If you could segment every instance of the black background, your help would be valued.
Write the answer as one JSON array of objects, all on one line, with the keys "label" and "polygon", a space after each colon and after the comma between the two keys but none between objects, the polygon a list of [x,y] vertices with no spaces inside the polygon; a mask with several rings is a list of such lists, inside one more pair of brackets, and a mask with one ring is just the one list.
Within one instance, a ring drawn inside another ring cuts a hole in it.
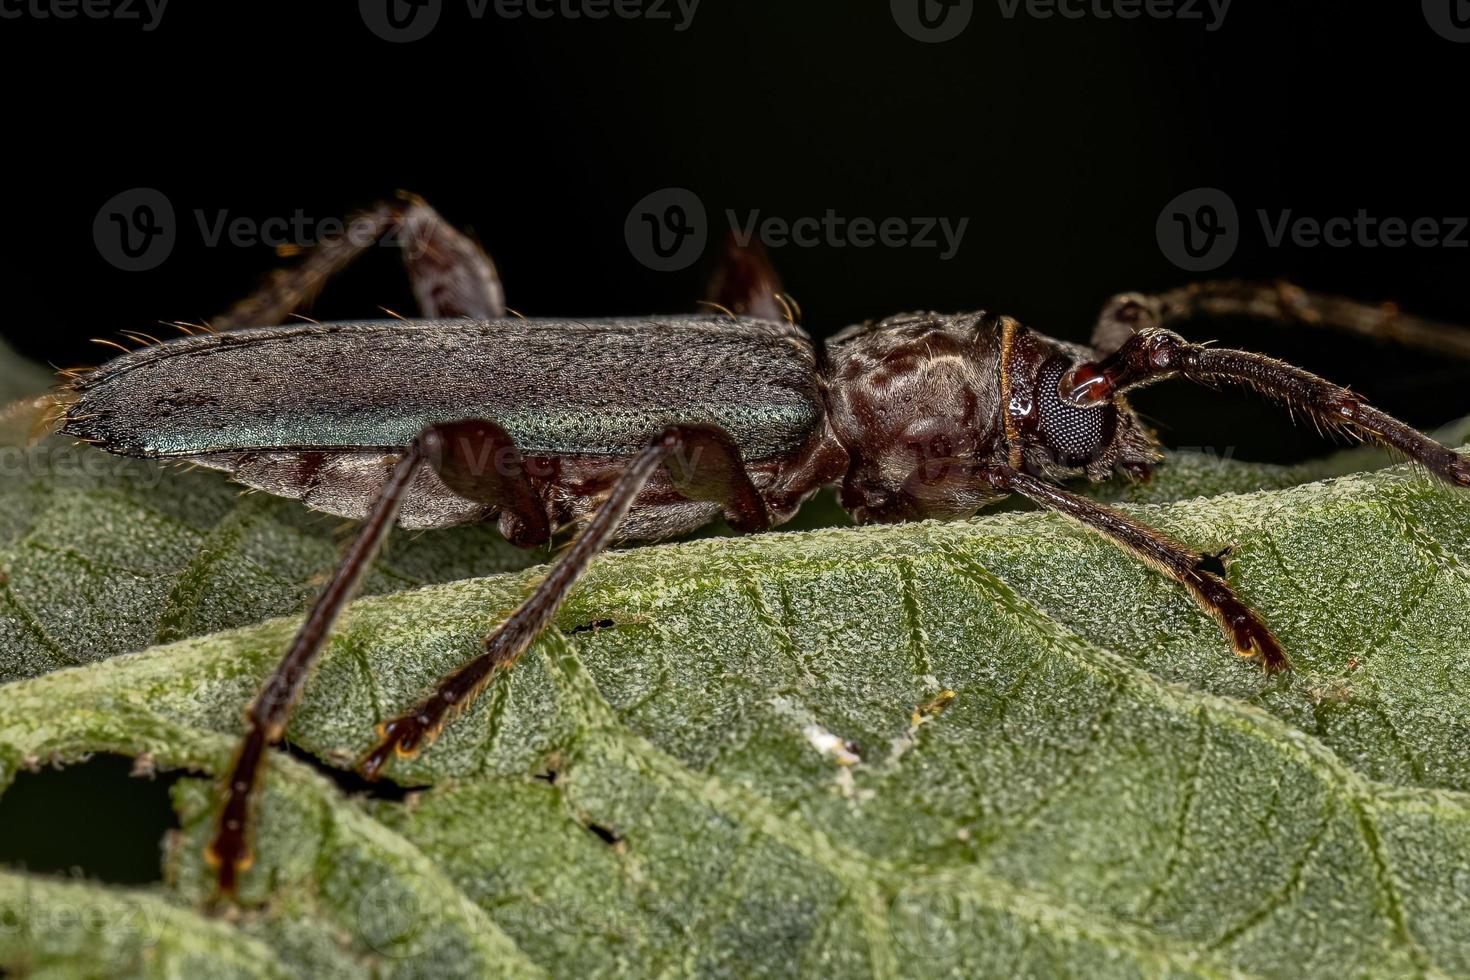
[{"label": "black background", "polygon": [[[1155,219],[1171,197],[1200,185],[1224,188],[1241,209],[1242,246],[1216,275],[1288,279],[1446,319],[1470,322],[1470,248],[1268,248],[1255,209],[1312,216],[1446,217],[1470,213],[1464,190],[1464,105],[1470,49],[1435,35],[1418,4],[1234,1],[1216,31],[1203,20],[1003,17],[998,0],[976,0],[972,23],[955,41],[921,44],[900,31],[886,1],[810,0],[764,3],[703,0],[686,31],[669,19],[471,18],[465,0],[446,0],[437,28],[421,41],[391,45],[369,31],[355,2],[173,3],[152,32],[129,20],[0,19],[10,172],[3,336],[28,356],[66,366],[100,359],[87,338],[218,314],[277,262],[268,246],[206,245],[196,216],[333,218],[407,187],[477,234],[498,261],[512,306],[531,315],[601,315],[683,311],[700,295],[701,270],[657,273],[636,262],[624,241],[623,222],[635,201],[664,186],[692,188],[718,223],[726,208],[792,219],[808,215],[970,218],[959,254],[943,262],[935,249],[777,248],[772,256],[815,334],[903,309],[1007,311],[1039,330],[1080,341],[1104,298],[1121,289],[1164,289],[1195,277],[1170,265],[1155,241]],[[1308,332],[1210,324],[1208,334],[1290,357],[1352,386],[1424,427],[1470,412],[1464,365]],[[1139,399],[1167,443],[1222,448],[1253,458],[1296,459],[1325,449],[1250,399],[1169,388]],[[136,186],[161,189],[178,213],[178,244],[153,271],[123,272],[106,263],[93,240],[93,219],[109,197]],[[413,306],[391,250],[379,249],[322,296],[313,315],[342,318]]]}]

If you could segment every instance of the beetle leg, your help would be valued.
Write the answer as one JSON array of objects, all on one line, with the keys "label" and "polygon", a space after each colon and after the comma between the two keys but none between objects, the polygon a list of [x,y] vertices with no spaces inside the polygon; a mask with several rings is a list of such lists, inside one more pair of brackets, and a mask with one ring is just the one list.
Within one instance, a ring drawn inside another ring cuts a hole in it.
[{"label": "beetle leg", "polygon": [[637,496],[661,467],[666,468],[677,491],[688,499],[722,503],[733,526],[746,531],[762,530],[772,524],[764,502],[741,462],[738,449],[725,430],[709,425],[667,427],[630,461],[580,535],[519,608],[484,640],[483,652],[439,681],[434,691],[412,709],[379,726],[379,743],[363,759],[359,768],[368,779],[377,779],[394,755],[411,756],[434,738],[452,714],[467,709],[496,673],[511,668],[547,626],[593,557],[607,546]]},{"label": "beetle leg", "polygon": [[976,477],[996,491],[1017,492],[1042,507],[1064,514],[1098,533],[1124,551],[1139,558],[1164,575],[1185,586],[1200,607],[1214,618],[1238,655],[1260,659],[1267,673],[1275,673],[1290,666],[1276,638],[1257,614],[1236,596],[1226,581],[1208,570],[1209,558],[1118,511],[1002,464],[979,467]]},{"label": "beetle leg", "polygon": [[268,747],[279,742],[328,631],[347,602],[391,528],[402,499],[424,459],[422,440],[416,440],[395,466],[383,490],[362,525],[358,535],[303,622],[290,647],[245,714],[249,729],[236,753],[225,787],[225,796],[214,838],[206,850],[207,861],[217,868],[219,892],[230,896],[235,892],[239,875],[252,864],[250,809]]},{"label": "beetle leg", "polygon": [[780,280],[759,240],[754,238],[742,245],[733,231],[725,237],[722,249],[711,270],[701,303],[733,314],[795,324],[798,318],[796,308],[783,291]]},{"label": "beetle leg", "polygon": [[424,454],[446,486],[461,497],[500,507],[499,530],[511,543],[521,547],[532,547],[549,542],[552,530],[546,507],[529,477],[519,450],[510,434],[497,424],[484,420],[470,420],[433,427],[421,436]]},{"label": "beetle leg", "polygon": [[1180,328],[1194,319],[1238,316],[1287,325],[1304,325],[1329,328],[1374,339],[1391,341],[1415,349],[1470,359],[1470,328],[1404,314],[1392,303],[1373,304],[1306,290],[1286,282],[1255,283],[1236,281],[1213,281],[1192,284],[1155,295],[1124,293],[1110,298],[1096,322],[1091,343],[1101,357],[1113,353],[1135,332],[1152,327]]},{"label": "beetle leg", "polygon": [[1371,405],[1361,396],[1301,369],[1261,354],[1191,343],[1169,330],[1150,327],[1131,336],[1118,350],[1100,362],[1079,364],[1061,377],[1058,388],[1062,397],[1081,407],[1091,406],[1136,387],[1177,375],[1204,384],[1225,383],[1246,386],[1311,418],[1321,429],[1338,431],[1404,454],[1450,483],[1470,487],[1470,461]]},{"label": "beetle leg", "polygon": [[505,316],[504,293],[493,262],[475,241],[452,226],[420,197],[402,191],[396,200],[381,202],[350,219],[343,234],[314,246],[297,266],[275,271],[265,285],[210,324],[216,331],[278,324],[315,297],[327,280],[343,270],[364,252],[380,242],[398,246],[420,310],[427,317],[492,319]]},{"label": "beetle leg", "polygon": [[239,874],[251,865],[251,802],[262,771],[267,750],[281,740],[309,672],[321,652],[326,637],[392,527],[401,504],[420,467],[427,461],[454,493],[501,507],[501,529],[514,544],[530,546],[547,542],[551,531],[546,510],[524,471],[520,455],[506,430],[488,421],[473,420],[427,428],[396,463],[354,541],[300,627],[290,647],[245,714],[249,728],[232,762],[215,836],[205,854],[217,871],[220,893],[234,894]]}]

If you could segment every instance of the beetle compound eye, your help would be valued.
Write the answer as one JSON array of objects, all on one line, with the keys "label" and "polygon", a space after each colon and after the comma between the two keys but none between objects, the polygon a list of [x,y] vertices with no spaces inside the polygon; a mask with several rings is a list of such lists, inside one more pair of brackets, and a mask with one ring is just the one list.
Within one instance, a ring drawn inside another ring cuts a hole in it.
[{"label": "beetle compound eye", "polygon": [[1116,409],[1109,403],[1080,409],[1062,399],[1058,385],[1069,366],[1063,357],[1053,357],[1042,366],[1038,376],[1039,429],[1043,442],[1059,463],[1068,466],[1081,466],[1096,459],[1113,435],[1116,425]]}]

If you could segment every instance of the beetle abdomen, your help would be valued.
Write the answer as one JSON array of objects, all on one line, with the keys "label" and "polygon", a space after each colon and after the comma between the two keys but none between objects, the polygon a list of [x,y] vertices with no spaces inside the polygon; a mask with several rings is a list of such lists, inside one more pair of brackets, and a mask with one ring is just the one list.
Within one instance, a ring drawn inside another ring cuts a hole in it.
[{"label": "beetle abdomen", "polygon": [[778,457],[799,447],[823,417],[811,343],[798,329],[766,321],[696,316],[603,320],[381,321],[258,328],[179,340],[119,357],[79,382],[63,431],[125,455],[189,457],[250,450],[401,449],[429,423],[486,417],[505,427],[527,455],[624,455],[637,451],[663,424],[713,422],[731,433],[748,462]]}]

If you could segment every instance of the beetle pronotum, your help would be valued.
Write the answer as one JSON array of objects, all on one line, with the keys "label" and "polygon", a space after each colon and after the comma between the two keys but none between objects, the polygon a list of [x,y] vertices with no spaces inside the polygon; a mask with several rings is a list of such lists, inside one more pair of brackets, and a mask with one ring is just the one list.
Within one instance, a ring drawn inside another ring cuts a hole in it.
[{"label": "beetle pronotum", "polygon": [[[325,637],[393,523],[420,528],[492,520],[518,546],[542,545],[564,528],[580,529],[574,543],[520,607],[485,640],[482,653],[446,677],[423,700],[384,724],[360,767],[375,779],[395,756],[418,751],[500,671],[510,668],[544,628],[592,558],[614,540],[668,538],[724,516],[739,530],[760,531],[784,522],[818,489],[837,483],[843,507],[859,522],[964,517],[1014,492],[1082,523],[1186,587],[1238,653],[1277,671],[1288,663],[1274,635],[1203,555],[1120,512],[1058,486],[1067,479],[1147,478],[1159,458],[1156,441],[1127,404],[1127,391],[1164,378],[1249,386],[1332,430],[1392,448],[1457,486],[1470,485],[1470,462],[1338,386],[1260,354],[1192,344],[1167,328],[1199,309],[1238,309],[1278,316],[1326,310],[1352,330],[1372,328],[1373,309],[1277,287],[1216,286],[1157,297],[1119,296],[1106,307],[1090,348],[1058,341],[991,313],[901,315],[847,329],[821,345],[794,324],[774,274],[756,251],[729,250],[710,285],[721,314],[588,320],[509,318],[490,258],[416,197],[405,195],[357,217],[348,236],[318,249],[200,334],[132,351],[74,379],[60,397],[62,431],[113,453],[195,462],[227,471],[242,483],[362,522],[356,539],[246,715],[248,729],[232,765],[210,851],[222,892],[232,893],[251,856],[251,802],[269,748],[280,739]],[[276,326],[366,246],[391,229],[401,235],[408,273],[425,319]]]}]

